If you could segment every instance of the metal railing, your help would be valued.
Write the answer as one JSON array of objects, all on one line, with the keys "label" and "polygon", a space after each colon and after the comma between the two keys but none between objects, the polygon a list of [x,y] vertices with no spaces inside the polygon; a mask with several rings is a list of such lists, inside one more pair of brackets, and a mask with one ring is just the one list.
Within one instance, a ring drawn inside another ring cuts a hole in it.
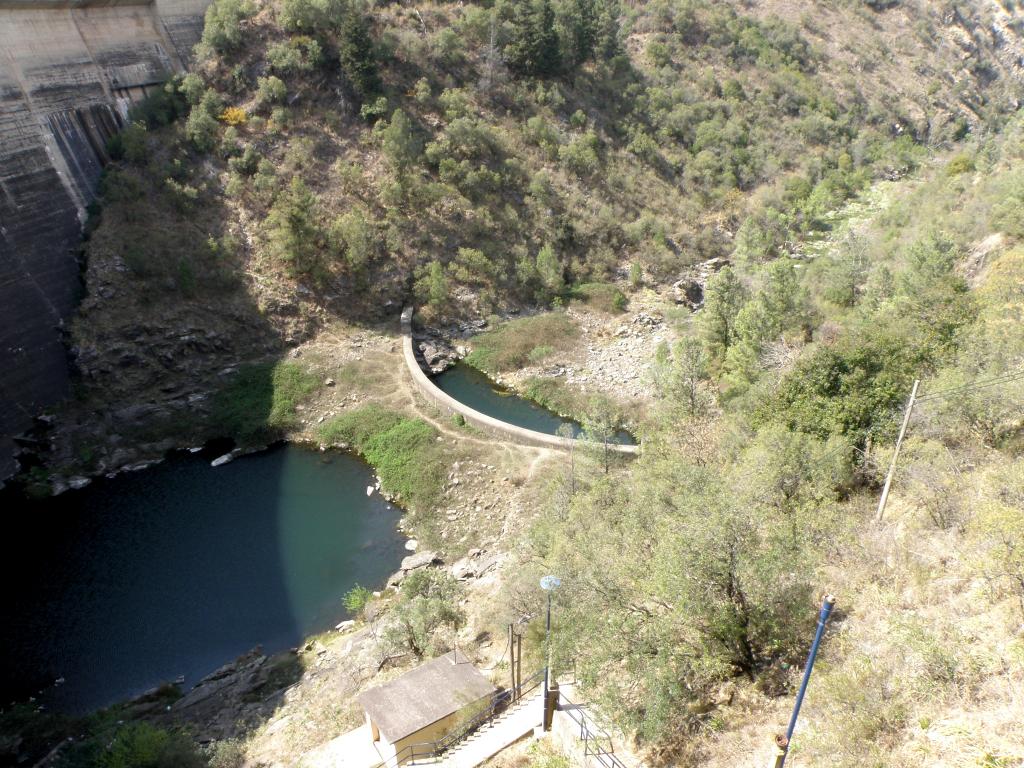
[{"label": "metal railing", "polygon": [[425,759],[435,759],[468,737],[483,725],[499,716],[512,705],[531,693],[542,684],[545,672],[541,669],[531,675],[518,686],[495,693],[479,711],[464,720],[445,736],[439,740],[414,744],[404,748],[394,756],[377,764],[372,768],[397,768],[403,765]]},{"label": "metal railing", "polygon": [[614,749],[611,737],[603,727],[594,721],[593,717],[589,717],[583,707],[573,702],[562,692],[558,691],[559,698],[566,705],[560,708],[579,728],[578,738],[584,742],[584,756],[594,758],[596,762],[605,768],[628,768],[614,753]]}]

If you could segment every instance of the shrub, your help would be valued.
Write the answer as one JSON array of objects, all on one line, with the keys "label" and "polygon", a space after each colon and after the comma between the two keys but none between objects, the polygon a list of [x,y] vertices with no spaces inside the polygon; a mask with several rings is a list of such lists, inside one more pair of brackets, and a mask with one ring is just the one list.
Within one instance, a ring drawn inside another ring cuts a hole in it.
[{"label": "shrub", "polygon": [[624,311],[628,303],[626,296],[615,286],[609,283],[587,283],[573,287],[570,293],[571,299],[585,304],[594,309],[610,314],[620,313]]},{"label": "shrub", "polygon": [[243,108],[232,106],[222,111],[218,119],[230,126],[244,125],[247,120],[247,114]]},{"label": "shrub", "polygon": [[974,160],[968,155],[964,154],[960,154],[951,159],[946,168],[946,172],[948,176],[955,176],[974,171],[975,167]]},{"label": "shrub", "polygon": [[255,6],[248,0],[214,0],[206,10],[205,21],[201,43],[205,48],[221,53],[227,53],[239,47],[242,41],[241,22],[255,14]]},{"label": "shrub", "polygon": [[283,81],[272,75],[267,77],[261,77],[257,79],[256,102],[258,108],[283,103],[287,94],[287,89]]},{"label": "shrub", "polygon": [[286,30],[294,32],[319,32],[337,29],[344,19],[353,13],[347,0],[283,0],[279,13],[279,21]]},{"label": "shrub", "polygon": [[600,166],[600,158],[598,153],[600,144],[596,135],[592,130],[574,139],[568,144],[562,146],[559,150],[559,156],[563,164],[571,171],[581,177],[588,177],[596,173]]},{"label": "shrub", "polygon": [[323,64],[324,56],[320,43],[316,39],[305,36],[296,36],[285,41],[273,44],[267,50],[267,61],[273,70],[286,75],[312,71]]},{"label": "shrub", "polygon": [[186,136],[196,149],[201,152],[210,152],[217,146],[219,133],[219,125],[216,119],[205,110],[198,106],[193,108],[186,122],[185,129]]}]

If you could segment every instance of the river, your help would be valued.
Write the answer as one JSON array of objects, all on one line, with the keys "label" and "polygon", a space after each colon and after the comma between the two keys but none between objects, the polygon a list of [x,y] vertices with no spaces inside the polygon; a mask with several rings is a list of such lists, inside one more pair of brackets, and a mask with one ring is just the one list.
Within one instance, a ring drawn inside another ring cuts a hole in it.
[{"label": "river", "polygon": [[373,483],[372,469],[352,456],[282,446],[212,469],[209,455],[176,455],[156,467],[95,482],[87,488],[36,502],[20,499],[8,491],[0,497],[7,529],[0,548],[0,695],[5,703],[32,695],[54,710],[78,713],[112,703],[184,674],[186,686],[258,644],[270,653],[298,644],[305,635],[330,628],[346,616],[341,597],[356,583],[377,590],[406,554],[396,526],[402,512],[365,488]]},{"label": "river", "polygon": [[[465,363],[459,363],[433,378],[434,384],[453,398],[484,414],[521,427],[548,434],[555,434],[562,425],[568,424],[573,431],[573,437],[579,437],[583,432],[582,426],[574,420],[563,417],[531,400],[524,398],[497,384],[479,370]],[[621,430],[612,437],[612,442],[627,445],[635,445],[636,441],[630,433]]]}]

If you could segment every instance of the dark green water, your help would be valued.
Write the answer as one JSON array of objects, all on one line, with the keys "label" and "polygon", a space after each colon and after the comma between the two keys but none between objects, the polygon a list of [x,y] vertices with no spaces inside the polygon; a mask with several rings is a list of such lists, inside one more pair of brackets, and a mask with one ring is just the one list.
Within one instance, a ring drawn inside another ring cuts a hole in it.
[{"label": "dark green water", "polygon": [[[563,417],[526,398],[521,397],[498,385],[477,369],[460,362],[432,379],[438,387],[455,399],[482,413],[515,425],[547,434],[556,434],[561,425],[568,424],[573,430],[573,436],[580,436],[583,427],[577,422]],[[635,439],[628,432],[620,431],[613,437],[613,442],[626,445],[636,445]]]},{"label": "dark green water", "polygon": [[[215,468],[209,466],[211,456],[176,456],[156,467],[108,480],[37,503],[3,497],[5,535],[0,546],[0,692],[4,703],[46,690],[40,699],[53,709],[80,712],[120,700],[183,674],[189,684],[260,643],[268,653],[296,645],[306,634],[330,628],[346,616],[340,599],[355,583],[378,589],[406,554],[396,526],[401,513],[375,493],[368,498],[364,489],[374,481],[371,468],[349,455],[280,447]],[[51,686],[61,676],[65,684]]]}]

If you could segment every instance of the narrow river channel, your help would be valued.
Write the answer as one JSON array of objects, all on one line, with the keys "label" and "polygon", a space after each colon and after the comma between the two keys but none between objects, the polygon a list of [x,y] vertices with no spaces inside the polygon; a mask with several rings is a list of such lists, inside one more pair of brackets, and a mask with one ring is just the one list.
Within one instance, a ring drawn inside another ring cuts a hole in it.
[{"label": "narrow river channel", "polygon": [[83,490],[36,502],[0,495],[7,530],[0,548],[0,693],[5,703],[33,696],[53,709],[78,713],[131,696],[183,674],[187,685],[260,643],[268,653],[296,645],[305,635],[330,628],[346,616],[341,597],[356,583],[378,589],[406,554],[396,526],[402,512],[365,488],[374,482],[371,468],[349,455],[279,447],[212,469],[209,455],[178,455],[150,469],[98,481]]}]

